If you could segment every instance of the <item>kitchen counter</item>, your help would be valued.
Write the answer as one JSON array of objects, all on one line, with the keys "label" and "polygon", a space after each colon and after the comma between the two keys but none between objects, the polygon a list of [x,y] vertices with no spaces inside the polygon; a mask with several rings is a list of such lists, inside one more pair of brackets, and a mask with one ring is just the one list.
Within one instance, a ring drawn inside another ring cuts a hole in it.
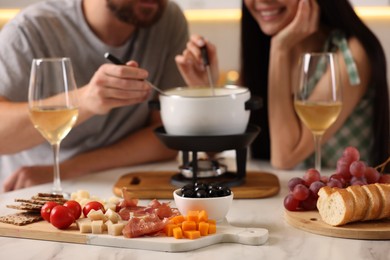
[{"label": "kitchen counter", "polygon": [[[390,241],[377,241],[334,238],[313,234],[294,228],[285,222],[284,215],[283,199],[288,192],[287,187],[287,181],[293,176],[302,177],[304,171],[300,170],[288,171],[276,170],[270,167],[268,163],[259,161],[252,161],[247,164],[247,169],[253,171],[263,171],[273,173],[279,177],[281,189],[278,195],[269,198],[257,199],[235,199],[227,216],[228,222],[232,225],[242,227],[261,227],[269,230],[269,238],[266,244],[259,246],[252,246],[229,243],[218,244],[192,251],[181,253],[170,253],[162,252],[76,244],[4,237],[0,237],[0,259],[109,259],[157,259],[161,260],[168,259],[181,259],[222,259],[226,260],[249,259],[312,259],[321,260],[352,259],[356,260],[361,259],[390,259]],[[93,195],[107,199],[113,196],[112,188],[117,179],[124,174],[136,171],[176,171],[178,163],[175,161],[170,162],[151,164],[128,168],[117,169],[62,182],[64,190],[72,192],[81,189],[86,189]],[[0,215],[16,212],[5,207],[6,203],[12,205],[14,198],[27,198],[39,192],[45,192],[51,188],[51,183],[8,193],[0,194]],[[228,163],[229,169],[234,170],[234,160]],[[148,200],[140,200],[139,205],[146,205]]]}]

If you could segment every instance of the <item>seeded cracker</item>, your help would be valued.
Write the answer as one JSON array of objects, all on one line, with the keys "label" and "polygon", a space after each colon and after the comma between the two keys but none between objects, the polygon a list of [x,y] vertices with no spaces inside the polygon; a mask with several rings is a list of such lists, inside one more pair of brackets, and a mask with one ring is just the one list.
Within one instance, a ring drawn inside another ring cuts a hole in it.
[{"label": "seeded cracker", "polygon": [[0,222],[16,225],[20,226],[36,222],[42,220],[42,218],[40,215],[40,214],[28,212],[22,212],[18,213],[12,214],[5,216],[1,216],[0,218]]},{"label": "seeded cracker", "polygon": [[43,205],[48,201],[53,201],[59,204],[64,204],[67,200],[61,195],[55,195],[47,193],[38,193],[37,195],[33,196],[29,199],[24,199],[18,198],[14,200],[19,204],[6,205],[6,207],[14,209],[21,211],[21,212],[16,213],[0,217],[0,222],[17,225],[24,225],[36,222],[42,220],[42,218],[40,215],[40,211]]}]

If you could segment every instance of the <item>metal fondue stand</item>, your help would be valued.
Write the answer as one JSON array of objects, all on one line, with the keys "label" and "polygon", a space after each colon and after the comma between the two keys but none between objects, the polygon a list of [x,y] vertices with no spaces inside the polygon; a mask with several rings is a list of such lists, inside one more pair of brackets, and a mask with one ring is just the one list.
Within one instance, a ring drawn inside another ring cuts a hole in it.
[{"label": "metal fondue stand", "polygon": [[205,178],[201,178],[202,182],[211,183],[218,183],[229,187],[242,185],[245,181],[247,152],[249,146],[260,132],[260,127],[253,125],[248,125],[247,129],[245,133],[236,135],[214,136],[182,136],[170,135],[166,133],[164,128],[162,127],[155,129],[155,134],[168,148],[176,150],[182,151],[183,165],[190,166],[189,153],[192,152],[192,178],[186,178],[183,174],[179,173],[171,177],[171,183],[176,186],[182,186],[189,183],[194,183],[198,181],[198,152],[220,152],[228,150],[235,150],[237,171],[236,173],[230,172],[226,172],[219,176]]}]

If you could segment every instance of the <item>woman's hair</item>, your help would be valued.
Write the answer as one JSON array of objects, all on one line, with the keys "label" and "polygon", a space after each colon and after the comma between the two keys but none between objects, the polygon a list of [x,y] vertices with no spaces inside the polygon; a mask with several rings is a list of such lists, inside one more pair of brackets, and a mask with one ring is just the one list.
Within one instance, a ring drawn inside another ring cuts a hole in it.
[{"label": "woman's hair", "polygon": [[[386,160],[390,152],[389,107],[387,78],[386,73],[386,61],[383,49],[377,38],[367,26],[360,20],[347,0],[317,0],[320,10],[320,23],[331,29],[338,29],[346,34],[346,38],[356,37],[361,43],[366,51],[369,58],[372,69],[369,85],[375,87],[374,108],[374,144],[371,152],[374,165],[375,166]],[[268,107],[267,95],[270,42],[271,37],[264,34],[257,23],[243,3],[242,8],[241,31],[241,64],[240,83],[246,86],[250,89],[252,94],[262,97],[264,105],[260,113],[252,113],[250,122],[260,126],[262,131],[252,145],[252,155],[257,158],[270,159],[270,139],[268,125]]]}]

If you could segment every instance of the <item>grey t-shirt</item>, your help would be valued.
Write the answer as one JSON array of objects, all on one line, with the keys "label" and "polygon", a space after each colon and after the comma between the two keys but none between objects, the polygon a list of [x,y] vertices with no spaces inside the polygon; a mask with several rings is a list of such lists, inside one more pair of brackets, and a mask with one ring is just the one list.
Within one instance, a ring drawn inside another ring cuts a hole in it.
[{"label": "grey t-shirt", "polygon": [[[184,50],[188,37],[188,27],[183,13],[175,3],[170,2],[159,22],[147,29],[139,29],[137,36],[132,38],[125,44],[119,47],[108,46],[98,39],[90,29],[84,18],[82,8],[82,0],[49,0],[28,7],[22,11],[0,31],[0,95],[14,102],[27,102],[28,85],[31,62],[33,58],[66,56],[71,58],[77,85],[81,87],[88,83],[98,67],[107,62],[104,57],[104,52],[110,52],[119,57],[124,61],[136,60],[141,67],[149,71],[149,82],[163,89],[172,87],[183,86],[184,82],[175,65],[174,57]],[[76,154],[111,144],[121,139],[146,125],[149,114],[148,104],[146,102],[137,105],[114,109],[107,115],[95,116],[72,130],[61,144],[60,161],[71,157]],[[0,157],[0,184],[5,177],[24,165],[33,165],[52,164],[52,152],[50,146],[46,143],[19,153]],[[133,50],[129,56],[128,50],[133,40]]]}]

